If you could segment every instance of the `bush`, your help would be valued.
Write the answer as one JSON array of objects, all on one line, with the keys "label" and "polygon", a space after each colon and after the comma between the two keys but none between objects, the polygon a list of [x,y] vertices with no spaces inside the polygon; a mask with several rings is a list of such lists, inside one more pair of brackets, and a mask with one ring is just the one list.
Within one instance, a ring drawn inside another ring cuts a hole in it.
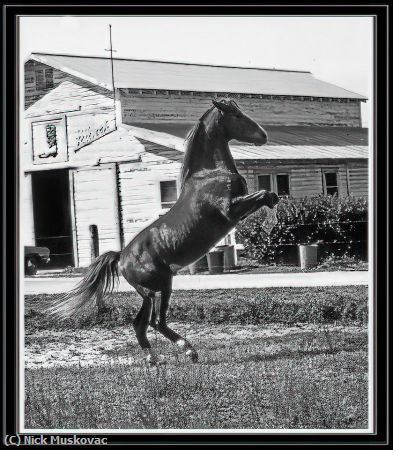
[{"label": "bush", "polygon": [[344,256],[356,253],[363,252],[366,247],[368,210],[367,199],[350,197],[340,198],[333,196],[319,196],[300,199],[288,198],[281,199],[277,206],[277,216],[278,222],[269,236],[262,227],[266,214],[266,206],[238,224],[236,231],[237,241],[243,243],[247,256],[255,259],[260,262],[270,262],[275,261],[292,247],[303,244],[319,243],[326,254],[334,254],[338,252]]}]

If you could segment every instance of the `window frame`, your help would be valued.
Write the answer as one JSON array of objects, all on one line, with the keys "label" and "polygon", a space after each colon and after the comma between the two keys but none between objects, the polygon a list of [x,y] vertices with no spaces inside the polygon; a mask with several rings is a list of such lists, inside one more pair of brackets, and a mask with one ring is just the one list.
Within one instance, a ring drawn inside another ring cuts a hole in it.
[{"label": "window frame", "polygon": [[[158,185],[159,196],[159,200],[161,208],[161,210],[167,210],[171,209],[176,202],[178,198],[179,194],[178,183],[176,179],[166,179],[162,180],[159,180]],[[162,199],[162,183],[169,183],[167,182],[175,183],[176,193],[176,200],[173,202],[163,202]]]},{"label": "window frame", "polygon": [[[339,169],[335,168],[324,168],[320,170],[322,170],[322,174],[323,194],[324,196],[331,195],[333,194],[328,194],[327,189],[330,188],[336,188],[337,190],[337,197],[340,196],[340,190],[339,173]],[[335,186],[331,185],[327,186],[326,179],[326,174],[332,174],[332,173],[336,175],[336,184]]]},{"label": "window frame", "polygon": [[287,172],[278,171],[276,172],[258,172],[256,175],[256,187],[257,187],[256,191],[260,190],[259,185],[259,176],[270,176],[271,193],[272,191],[278,195],[277,176],[280,175],[285,175],[288,177],[288,181],[289,193],[286,195],[279,195],[280,198],[288,197],[291,196],[291,192],[292,188],[291,183],[291,174],[288,170]]},{"label": "window frame", "polygon": [[257,184],[257,191],[261,190],[259,184],[259,177],[262,176],[269,176],[270,178],[270,185],[272,190],[274,189],[274,185],[273,174],[271,173],[267,173],[268,172],[264,173],[258,173],[256,177],[257,181],[256,186]]}]

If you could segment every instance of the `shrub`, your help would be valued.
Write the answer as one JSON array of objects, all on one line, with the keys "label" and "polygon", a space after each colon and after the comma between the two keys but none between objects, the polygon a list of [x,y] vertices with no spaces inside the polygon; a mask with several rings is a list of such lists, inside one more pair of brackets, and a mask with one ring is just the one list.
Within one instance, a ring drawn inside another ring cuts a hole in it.
[{"label": "shrub", "polygon": [[368,210],[367,199],[350,197],[342,198],[335,196],[320,196],[316,197],[307,197],[302,199],[286,198],[281,199],[277,206],[277,215],[278,223],[273,229],[270,235],[266,234],[262,227],[266,214],[266,206],[238,224],[236,231],[237,240],[244,245],[247,256],[262,262],[271,262],[277,259],[291,247],[300,244],[306,244],[317,243],[321,244],[327,254],[334,254],[335,250],[346,256],[354,253],[359,253],[359,246],[364,247],[367,240],[367,222]]}]

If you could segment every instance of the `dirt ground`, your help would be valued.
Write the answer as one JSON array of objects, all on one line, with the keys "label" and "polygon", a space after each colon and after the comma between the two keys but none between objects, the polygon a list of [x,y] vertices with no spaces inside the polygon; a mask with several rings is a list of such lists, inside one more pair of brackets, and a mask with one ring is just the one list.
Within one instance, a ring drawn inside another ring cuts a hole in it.
[{"label": "dirt ground", "polygon": [[[58,331],[48,330],[37,331],[25,334],[25,343],[24,362],[26,368],[41,368],[45,367],[98,365],[112,363],[134,363],[143,358],[143,353],[138,350],[134,330],[129,326],[121,326],[113,328],[94,327],[90,329]],[[172,323],[171,326],[177,331],[192,342],[217,345],[225,345],[230,340],[244,342],[259,338],[270,338],[302,333],[306,334],[321,333],[321,326],[307,324],[290,327],[279,325],[262,326],[258,325],[216,325],[212,326],[180,323]],[[365,332],[364,327],[350,326],[329,326],[329,332],[359,334]],[[149,338],[153,346],[162,346],[163,338],[150,330]],[[175,345],[169,345],[173,352],[178,352]]]}]

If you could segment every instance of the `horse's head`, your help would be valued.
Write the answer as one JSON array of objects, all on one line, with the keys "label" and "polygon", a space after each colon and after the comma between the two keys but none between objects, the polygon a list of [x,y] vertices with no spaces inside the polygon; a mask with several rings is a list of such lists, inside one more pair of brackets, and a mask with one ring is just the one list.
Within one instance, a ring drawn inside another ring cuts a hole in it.
[{"label": "horse's head", "polygon": [[235,139],[242,142],[250,143],[256,145],[264,145],[267,141],[267,133],[262,127],[240,110],[240,108],[234,100],[226,99],[217,100],[213,99],[213,104],[219,111],[222,117],[220,121],[223,127],[225,136],[230,140]]}]

